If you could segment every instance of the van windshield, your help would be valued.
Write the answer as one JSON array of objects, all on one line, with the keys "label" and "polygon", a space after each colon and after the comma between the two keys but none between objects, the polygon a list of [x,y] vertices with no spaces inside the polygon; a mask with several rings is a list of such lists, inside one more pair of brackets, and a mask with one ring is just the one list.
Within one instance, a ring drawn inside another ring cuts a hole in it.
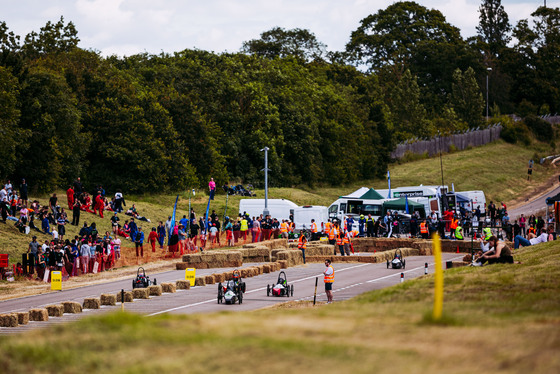
[{"label": "van windshield", "polygon": [[373,216],[378,216],[382,215],[382,205],[374,204],[364,204],[366,205],[362,205],[361,214],[368,215],[366,214],[370,214]]}]

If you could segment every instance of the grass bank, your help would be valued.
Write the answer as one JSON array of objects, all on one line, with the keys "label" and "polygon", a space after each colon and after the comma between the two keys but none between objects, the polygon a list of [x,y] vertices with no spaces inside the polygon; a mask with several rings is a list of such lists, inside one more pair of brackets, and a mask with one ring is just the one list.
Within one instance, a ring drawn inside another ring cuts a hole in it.
[{"label": "grass bank", "polygon": [[322,373],[329,371],[348,373],[393,373],[397,372],[464,373],[484,372],[517,373],[556,373],[560,371],[560,269],[557,265],[560,260],[560,243],[554,242],[519,250],[515,257],[523,264],[452,269],[445,272],[444,318],[442,323],[435,323],[429,318],[433,299],[433,276],[429,275],[386,289],[367,293],[348,301],[314,307],[268,309],[245,313],[228,312],[206,315],[168,315],[152,317],[115,313],[11,337],[0,337],[0,365],[7,372],[75,373],[106,372],[116,373],[155,372],[160,374],[181,372],[200,373],[252,372],[265,371],[271,373]]}]

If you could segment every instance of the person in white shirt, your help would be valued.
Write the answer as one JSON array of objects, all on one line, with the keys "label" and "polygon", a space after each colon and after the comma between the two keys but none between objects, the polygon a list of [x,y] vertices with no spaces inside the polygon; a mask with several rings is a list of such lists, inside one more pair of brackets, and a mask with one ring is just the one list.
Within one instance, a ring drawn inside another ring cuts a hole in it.
[{"label": "person in white shirt", "polygon": [[548,241],[548,235],[545,229],[543,229],[545,228],[541,229],[541,234],[538,236],[534,236],[530,234],[529,233],[528,239],[523,238],[521,235],[517,235],[514,240],[514,249],[518,249],[520,245],[524,247],[534,245]]}]

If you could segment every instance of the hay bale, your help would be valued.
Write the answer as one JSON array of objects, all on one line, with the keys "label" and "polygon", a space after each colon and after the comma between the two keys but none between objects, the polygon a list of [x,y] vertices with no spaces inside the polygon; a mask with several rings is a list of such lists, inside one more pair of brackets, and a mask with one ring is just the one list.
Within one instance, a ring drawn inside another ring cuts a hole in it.
[{"label": "hay bale", "polygon": [[100,297],[101,306],[102,305],[108,305],[112,306],[116,305],[116,301],[117,299],[116,295],[110,294],[102,294]]},{"label": "hay bale", "polygon": [[220,283],[225,281],[225,274],[223,273],[215,273],[211,275],[214,277],[214,282],[216,283]]},{"label": "hay bale", "polygon": [[270,273],[270,265],[268,264],[264,264],[263,266],[262,264],[263,273]]},{"label": "hay bale", "polygon": [[215,283],[215,279],[213,275],[206,275],[208,276],[204,276],[205,284],[206,285],[214,284]]},{"label": "hay bale", "polygon": [[146,288],[137,288],[132,290],[133,298],[136,299],[148,299],[149,297],[148,289]]},{"label": "hay bale", "polygon": [[62,304],[57,304],[55,305],[50,305],[46,306],[46,307],[49,317],[62,317],[64,313],[64,308]]},{"label": "hay bale", "polygon": [[98,298],[85,298],[83,304],[83,309],[99,309],[101,305],[100,299]]},{"label": "hay bale", "polygon": [[28,324],[29,320],[29,312],[18,312],[17,314],[16,312],[18,319],[18,323],[19,325],[23,325]]},{"label": "hay bale", "polygon": [[176,291],[176,284],[172,283],[163,283],[161,284],[162,288],[162,291],[166,293],[175,293]]},{"label": "hay bale", "polygon": [[[125,291],[124,294],[124,302],[133,302],[133,295],[132,291]],[[118,292],[116,295],[117,301],[122,303],[122,299],[121,292]]]},{"label": "hay bale", "polygon": [[187,290],[191,288],[190,280],[179,280],[177,281],[176,282],[176,289],[182,289]]},{"label": "hay bale", "polygon": [[243,257],[241,252],[237,251],[228,251],[227,254],[227,261],[230,262],[241,262],[243,261]]},{"label": "hay bale", "polygon": [[161,296],[163,291],[162,286],[160,285],[151,285],[148,287],[149,295],[152,296]]},{"label": "hay bale", "polygon": [[195,277],[195,286],[206,286],[205,277]]},{"label": "hay bale", "polygon": [[64,313],[74,314],[83,312],[82,311],[82,307],[80,303],[76,302],[69,301],[67,302],[63,302],[62,304],[64,308]]},{"label": "hay bale", "polygon": [[32,321],[48,321],[48,312],[46,309],[42,308],[37,308],[35,309],[31,309],[29,312],[29,320]]},{"label": "hay bale", "polygon": [[277,263],[281,269],[287,269],[288,267],[288,261],[286,260],[281,260],[277,261]]},{"label": "hay bale", "polygon": [[0,327],[17,327],[18,325],[18,318],[17,314],[13,313],[9,313],[11,314],[0,314]]}]

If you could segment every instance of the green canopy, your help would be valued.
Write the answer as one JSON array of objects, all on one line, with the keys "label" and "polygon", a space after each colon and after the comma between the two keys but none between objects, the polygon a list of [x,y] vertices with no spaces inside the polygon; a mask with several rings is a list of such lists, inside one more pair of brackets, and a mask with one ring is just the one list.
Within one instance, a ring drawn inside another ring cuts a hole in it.
[{"label": "green canopy", "polygon": [[360,197],[360,199],[364,199],[377,200],[384,199],[384,197],[378,193],[375,189],[371,188],[365,193],[365,194]]},{"label": "green canopy", "polygon": [[[401,198],[399,199],[391,200],[383,202],[383,209],[384,215],[388,210],[392,210],[405,211],[406,209],[406,198]],[[419,212],[421,217],[425,217],[425,208],[423,204],[408,200],[408,204],[410,215],[415,211]]]}]

